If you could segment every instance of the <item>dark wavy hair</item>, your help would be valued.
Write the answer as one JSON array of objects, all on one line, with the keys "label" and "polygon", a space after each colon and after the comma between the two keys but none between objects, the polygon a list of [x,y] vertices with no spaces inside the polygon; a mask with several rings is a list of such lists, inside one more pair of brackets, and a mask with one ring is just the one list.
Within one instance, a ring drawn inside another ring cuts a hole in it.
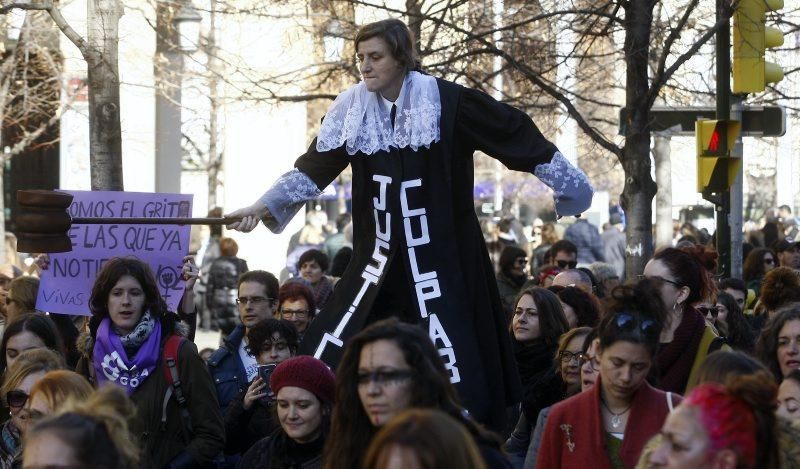
[{"label": "dark wavy hair", "polygon": [[[569,330],[569,325],[564,314],[562,305],[556,294],[542,287],[532,287],[524,289],[520,292],[514,302],[514,310],[516,311],[517,303],[526,295],[530,295],[533,299],[538,311],[540,338],[551,348],[556,349],[560,336]],[[513,323],[509,325],[509,331],[512,331]]]},{"label": "dark wavy hair", "polygon": [[48,317],[42,313],[26,313],[18,317],[6,326],[2,336],[2,341],[0,344],[0,377],[4,374],[7,368],[6,353],[8,342],[11,338],[22,332],[28,332],[38,337],[44,344],[46,348],[51,350],[64,358],[65,350],[63,341],[54,322]]},{"label": "dark wavy hair", "polygon": [[781,330],[788,321],[800,320],[800,304],[793,304],[780,310],[767,320],[756,343],[755,355],[772,373],[779,382],[784,378],[777,359],[778,339]]},{"label": "dark wavy hair", "polygon": [[748,254],[743,266],[743,279],[747,282],[761,278],[765,274],[763,258],[768,254],[771,254],[773,258],[775,267],[777,264],[777,255],[770,248],[755,248]]},{"label": "dark wavy hair", "polygon": [[725,306],[728,311],[723,327],[727,341],[731,347],[738,350],[751,351],[755,344],[755,334],[744,316],[742,310],[732,295],[721,290],[717,295],[717,302]]},{"label": "dark wavy hair", "polygon": [[[618,341],[623,341],[643,345],[648,351],[654,361],[658,351],[660,335],[666,320],[667,312],[659,293],[658,284],[652,280],[645,278],[635,283],[616,287],[612,292],[607,313],[598,327],[598,334],[601,349],[606,349]],[[631,321],[623,322],[623,314],[631,316]]]},{"label": "dark wavy hair", "polygon": [[405,23],[397,19],[388,19],[363,25],[358,31],[354,41],[356,51],[360,42],[376,37],[380,37],[388,44],[391,55],[396,60],[402,65],[406,73],[420,70],[420,62],[415,48],[413,35]]},{"label": "dark wavy hair", "polygon": [[361,467],[364,454],[377,430],[371,423],[363,408],[358,391],[358,371],[361,352],[366,345],[381,340],[393,341],[402,352],[406,362],[413,371],[412,382],[409,388],[411,395],[409,407],[439,409],[464,424],[473,435],[479,435],[487,441],[497,441],[495,437],[467,416],[450,381],[450,377],[437,350],[427,333],[419,326],[400,322],[396,319],[387,319],[372,324],[350,339],[345,349],[336,373],[336,390],[330,435],[325,448],[326,469],[348,469]]},{"label": "dark wavy hair", "polygon": [[248,345],[252,354],[257,357],[264,351],[263,347],[265,342],[272,341],[273,336],[276,332],[285,340],[293,355],[296,354],[298,343],[298,334],[294,325],[289,321],[272,318],[268,318],[259,322],[247,331]]},{"label": "dark wavy hair", "polygon": [[111,291],[123,276],[132,276],[140,285],[145,297],[143,311],[148,311],[162,323],[163,333],[165,337],[174,333],[177,315],[169,313],[167,304],[163,299],[158,288],[156,279],[148,264],[134,257],[118,257],[107,260],[97,275],[89,298],[89,306],[92,316],[89,322],[89,327],[92,338],[96,338],[96,333],[101,321],[109,315],[108,308],[108,300]]},{"label": "dark wavy hair", "polygon": [[566,287],[557,292],[558,298],[564,303],[573,308],[577,317],[577,327],[585,326],[594,327],[598,324],[599,320],[602,315],[602,307],[596,297],[577,287]]}]

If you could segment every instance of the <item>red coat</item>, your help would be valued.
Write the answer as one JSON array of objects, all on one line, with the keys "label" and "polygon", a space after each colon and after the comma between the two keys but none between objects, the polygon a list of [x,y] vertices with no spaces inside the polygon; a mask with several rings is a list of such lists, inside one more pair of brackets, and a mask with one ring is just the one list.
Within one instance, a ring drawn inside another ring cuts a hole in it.
[{"label": "red coat", "polygon": [[[576,468],[611,469],[611,463],[606,450],[606,436],[602,421],[600,395],[601,384],[600,377],[592,388],[555,405],[549,414],[538,455],[536,467],[549,469],[556,468]],[[634,396],[620,452],[620,456],[626,469],[635,467],[642,450],[649,439],[660,431],[663,423],[670,411],[666,393],[652,387],[645,382]],[[671,394],[673,407],[678,405],[682,398],[676,394]]]}]

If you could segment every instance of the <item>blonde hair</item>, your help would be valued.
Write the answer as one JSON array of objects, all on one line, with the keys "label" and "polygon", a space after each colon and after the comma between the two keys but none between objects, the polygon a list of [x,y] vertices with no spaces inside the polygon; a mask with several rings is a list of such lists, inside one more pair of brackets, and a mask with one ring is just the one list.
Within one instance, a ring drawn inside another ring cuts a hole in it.
[{"label": "blonde hair", "polygon": [[92,393],[85,400],[70,399],[55,416],[43,419],[34,424],[25,434],[25,447],[37,436],[47,432],[51,432],[73,450],[73,455],[79,466],[91,469],[96,468],[132,469],[138,466],[140,450],[129,430],[128,422],[135,412],[135,406],[120,388],[113,386],[108,386]]},{"label": "blonde hair", "polygon": [[8,369],[0,392],[4,404],[7,405],[6,396],[9,391],[16,389],[25,378],[31,374],[39,372],[46,373],[55,370],[64,370],[66,366],[63,356],[49,349],[43,348],[24,351],[20,354],[12,366]]},{"label": "blonde hair", "polygon": [[52,413],[60,409],[68,400],[72,399],[80,401],[85,400],[92,394],[93,389],[89,382],[81,375],[72,371],[66,370],[56,370],[46,373],[44,377],[35,383],[29,394],[29,403],[33,401],[34,396],[40,395],[50,408]]}]

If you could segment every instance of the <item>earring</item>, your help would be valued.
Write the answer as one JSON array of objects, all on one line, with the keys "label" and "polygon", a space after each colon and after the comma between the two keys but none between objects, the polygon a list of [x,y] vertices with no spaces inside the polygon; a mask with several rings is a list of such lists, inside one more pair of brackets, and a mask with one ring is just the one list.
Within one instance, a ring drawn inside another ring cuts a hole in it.
[{"label": "earring", "polygon": [[682,304],[676,301],[674,305],[673,306],[673,312],[677,312],[677,308]]}]

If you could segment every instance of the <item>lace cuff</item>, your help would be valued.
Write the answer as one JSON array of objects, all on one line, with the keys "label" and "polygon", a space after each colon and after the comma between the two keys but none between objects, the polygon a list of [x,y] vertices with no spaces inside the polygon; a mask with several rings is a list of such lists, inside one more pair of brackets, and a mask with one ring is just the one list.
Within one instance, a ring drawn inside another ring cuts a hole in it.
[{"label": "lace cuff", "polygon": [[537,177],[554,191],[555,208],[557,216],[570,216],[579,215],[590,207],[594,190],[585,174],[579,169],[573,166],[560,152],[556,152],[550,162],[536,166],[533,173]]},{"label": "lace cuff", "polygon": [[277,179],[271,188],[259,199],[269,210],[271,217],[265,217],[262,221],[269,230],[275,233],[281,233],[289,222],[303,206],[306,201],[316,199],[322,192],[308,176],[298,169],[294,168]]}]

